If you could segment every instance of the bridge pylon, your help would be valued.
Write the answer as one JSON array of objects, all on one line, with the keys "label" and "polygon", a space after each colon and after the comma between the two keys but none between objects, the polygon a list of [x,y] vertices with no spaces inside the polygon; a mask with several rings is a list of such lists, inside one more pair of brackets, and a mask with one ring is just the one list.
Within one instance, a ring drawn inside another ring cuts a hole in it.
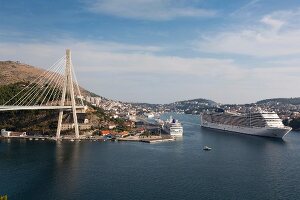
[{"label": "bridge pylon", "polygon": [[[64,77],[64,82],[63,86],[62,95],[60,103],[60,106],[65,106],[66,101],[66,97],[67,93],[69,93],[71,98],[71,104],[75,129],[75,138],[78,139],[79,137],[79,129],[77,117],[76,106],[74,90],[73,83],[73,75],[72,77],[73,71],[71,63],[71,53],[70,49],[66,49],[66,61]],[[58,126],[57,125],[56,139],[59,139],[62,127],[63,111],[63,109],[60,109],[59,111]]]}]

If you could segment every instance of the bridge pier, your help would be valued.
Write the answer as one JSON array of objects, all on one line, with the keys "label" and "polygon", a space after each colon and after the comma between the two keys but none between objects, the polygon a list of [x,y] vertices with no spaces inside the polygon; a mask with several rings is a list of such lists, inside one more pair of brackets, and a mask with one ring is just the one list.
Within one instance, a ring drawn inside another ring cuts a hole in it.
[{"label": "bridge pier", "polygon": [[[73,116],[73,119],[75,127],[75,138],[78,139],[79,137],[79,129],[77,117],[76,107],[74,90],[73,83],[72,71],[71,62],[71,53],[70,49],[67,49],[66,52],[66,63],[65,74],[63,90],[60,106],[64,106],[67,92],[69,92],[69,93],[71,97],[71,104]],[[59,113],[58,123],[56,135],[56,139],[59,139],[61,131],[63,114],[63,110],[61,109]]]}]

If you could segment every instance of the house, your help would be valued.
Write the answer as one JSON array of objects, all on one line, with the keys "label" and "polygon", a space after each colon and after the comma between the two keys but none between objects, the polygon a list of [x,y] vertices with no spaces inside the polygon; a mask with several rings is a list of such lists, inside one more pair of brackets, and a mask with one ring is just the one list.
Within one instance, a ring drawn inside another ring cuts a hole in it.
[{"label": "house", "polygon": [[141,127],[139,128],[137,128],[136,131],[140,133],[144,133],[145,132],[145,128]]},{"label": "house", "polygon": [[123,137],[128,135],[130,133],[128,131],[124,131],[116,134],[119,135],[117,136]]},{"label": "house", "polygon": [[111,131],[109,130],[102,130],[101,133],[103,136],[109,135]]},{"label": "house", "polygon": [[[65,123],[63,124],[62,125],[61,131],[62,130],[68,130],[73,129],[75,128],[75,124],[73,123]],[[92,125],[91,124],[81,123],[79,125],[78,123],[79,130],[87,130],[92,128]]]},{"label": "house", "polygon": [[124,124],[126,127],[134,128],[135,126],[135,122],[131,121],[125,121]]},{"label": "house", "polygon": [[110,129],[112,129],[116,128],[116,124],[112,123],[109,123],[108,128]]},{"label": "house", "polygon": [[[84,113],[79,113],[77,114],[79,130],[88,130],[92,128],[92,124],[90,124],[88,119],[86,118],[86,114]],[[70,114],[69,113],[64,121],[66,122],[62,124],[62,130],[67,130],[74,129],[75,127],[73,120],[73,116]]]},{"label": "house", "polygon": [[24,137],[26,136],[26,132],[17,132],[7,131],[4,129],[2,129],[1,132],[1,136],[6,137]]},{"label": "house", "polygon": [[5,137],[9,137],[11,133],[11,131],[7,131],[4,129],[2,129],[1,132],[1,136]]}]

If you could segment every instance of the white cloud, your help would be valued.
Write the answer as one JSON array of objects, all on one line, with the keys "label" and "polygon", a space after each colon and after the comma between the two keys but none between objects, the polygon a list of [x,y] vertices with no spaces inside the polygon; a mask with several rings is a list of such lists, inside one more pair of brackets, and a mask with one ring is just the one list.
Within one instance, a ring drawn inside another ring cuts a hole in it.
[{"label": "white cloud", "polygon": [[38,66],[42,66],[45,68],[51,64],[57,59],[61,57],[64,52],[65,48],[71,48],[74,62],[78,66],[78,70],[82,71],[99,72],[107,71],[114,72],[137,72],[154,73],[163,74],[161,73],[203,75],[228,77],[232,78],[236,77],[234,71],[236,71],[236,67],[233,60],[227,59],[201,58],[185,58],[174,56],[158,56],[153,53],[164,50],[163,48],[155,46],[146,46],[132,45],[108,42],[90,42],[60,41],[58,44],[54,43],[43,44],[35,43],[4,43],[0,44],[0,59],[5,60],[9,59],[16,60]]},{"label": "white cloud", "polygon": [[291,68],[299,67],[300,69],[300,59],[298,57],[296,58],[283,59],[275,60],[273,59],[266,62],[268,64],[272,66],[281,67],[283,66],[288,67],[293,67]]},{"label": "white cloud", "polygon": [[278,30],[285,24],[285,22],[281,20],[275,19],[270,16],[266,16],[262,18],[261,21],[262,22],[272,27],[273,29]]},{"label": "white cloud", "polygon": [[154,55],[157,49],[161,50],[164,48],[156,47],[154,52],[152,48],[135,45],[131,45],[106,42],[97,43],[93,42],[67,41],[61,41],[54,43],[43,44],[33,43],[0,43],[0,60],[18,60],[25,63],[46,68],[52,64],[64,54],[65,48],[71,48],[73,61],[79,82],[84,87],[106,97],[128,101],[140,101],[161,103],[162,102],[171,102],[176,100],[202,97],[211,99],[226,103],[240,103],[251,102],[268,97],[287,96],[289,97],[295,95],[291,85],[300,85],[299,78],[295,75],[300,73],[300,68],[284,63],[278,63],[275,67],[255,68],[247,68],[238,65],[232,59],[202,58],[186,58],[174,56],[162,56]]},{"label": "white cloud", "polygon": [[[9,59],[18,60],[22,62],[28,62],[28,60],[37,66],[46,67],[57,59],[62,56],[66,48],[71,48],[74,53],[79,53],[79,57],[75,57],[75,59],[81,60],[81,59],[85,60],[90,55],[97,55],[101,52],[112,52],[119,53],[117,52],[140,53],[152,53],[162,51],[164,47],[156,46],[145,46],[112,42],[103,41],[91,42],[86,42],[71,40],[58,40],[55,42],[51,42],[39,43],[35,42],[31,43],[14,43],[4,42],[0,44],[0,59],[5,60]],[[93,62],[91,59],[88,63]],[[94,58],[97,60],[99,58]]]},{"label": "white cloud", "polygon": [[300,10],[298,9],[293,11],[278,11],[262,17],[259,23],[253,26],[242,27],[237,27],[236,30],[222,32],[206,37],[202,37],[197,44],[197,48],[199,51],[215,53],[223,53],[245,55],[260,57],[282,56],[293,55],[300,55],[300,29],[299,27],[300,23],[299,19],[300,15]]},{"label": "white cloud", "polygon": [[118,0],[93,0],[89,2],[88,9],[93,12],[96,13],[104,14],[133,19],[152,20],[171,20],[175,18],[182,17],[211,17],[216,15],[216,11],[193,7],[194,6],[189,5],[187,0],[182,1],[172,0]]}]

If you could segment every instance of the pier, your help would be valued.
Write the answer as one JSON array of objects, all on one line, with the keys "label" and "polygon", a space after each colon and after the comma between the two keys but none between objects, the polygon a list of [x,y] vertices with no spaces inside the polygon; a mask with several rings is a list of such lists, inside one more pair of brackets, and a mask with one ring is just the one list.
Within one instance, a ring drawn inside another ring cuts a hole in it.
[{"label": "pier", "polygon": [[161,136],[130,136],[123,138],[118,138],[117,141],[122,141],[133,142],[137,142],[152,143],[165,142],[169,141],[173,141],[177,140],[173,137],[169,135],[163,135]]},{"label": "pier", "polygon": [[50,141],[108,141],[129,142],[135,142],[152,143],[167,142],[174,141],[177,139],[169,135],[153,136],[155,135],[145,136],[137,135],[124,137],[112,138],[108,138],[104,136],[88,136],[90,137],[80,136],[79,138],[75,138],[71,135],[63,136],[59,139],[58,139],[54,136],[41,136],[37,135],[33,136],[27,136],[1,136],[0,139],[17,139],[33,141],[45,140]]}]

